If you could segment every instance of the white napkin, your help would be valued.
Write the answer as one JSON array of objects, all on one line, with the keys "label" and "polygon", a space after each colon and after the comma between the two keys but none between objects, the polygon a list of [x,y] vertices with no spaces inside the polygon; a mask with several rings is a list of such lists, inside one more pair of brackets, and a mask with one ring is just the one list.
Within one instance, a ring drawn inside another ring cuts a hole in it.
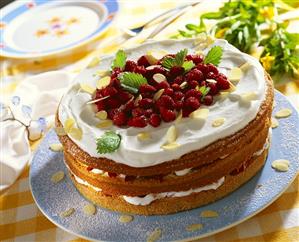
[{"label": "white napkin", "polygon": [[31,152],[29,144],[29,139],[33,141],[39,139],[46,130],[52,125],[57,107],[62,96],[74,77],[63,71],[52,71],[27,78],[18,86],[10,102],[5,104],[0,107],[0,123],[1,127],[0,131],[0,191],[10,186],[18,177],[25,167],[31,156]]}]

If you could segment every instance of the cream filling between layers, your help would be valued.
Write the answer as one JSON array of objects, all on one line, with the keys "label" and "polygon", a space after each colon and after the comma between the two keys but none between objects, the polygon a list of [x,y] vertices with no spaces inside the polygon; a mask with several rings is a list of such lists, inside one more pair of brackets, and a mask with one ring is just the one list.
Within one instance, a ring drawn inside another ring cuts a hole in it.
[{"label": "cream filling between layers", "polygon": [[[81,140],[77,140],[70,135],[69,136],[79,147],[93,157],[104,157],[123,164],[133,167],[146,167],[156,165],[171,160],[178,159],[183,155],[195,150],[198,150],[220,139],[236,133],[243,128],[256,117],[262,102],[265,98],[266,86],[266,82],[264,76],[264,70],[257,60],[250,56],[241,52],[234,47],[223,40],[216,40],[213,45],[203,50],[204,54],[214,45],[222,46],[224,50],[223,57],[219,67],[220,72],[226,75],[231,68],[240,66],[245,63],[249,63],[249,67],[244,73],[231,97],[216,101],[212,106],[205,107],[209,109],[209,115],[205,121],[200,121],[189,118],[184,118],[176,125],[178,133],[178,137],[176,141],[180,146],[172,150],[164,150],[160,148],[166,141],[166,133],[168,129],[173,123],[162,123],[159,127],[154,128],[149,125],[145,128],[122,128],[113,126],[108,129],[101,129],[96,127],[101,121],[95,117],[95,113],[91,105],[85,103],[91,100],[91,95],[82,91],[79,84],[80,82],[95,87],[97,79],[93,76],[97,70],[109,69],[113,56],[102,58],[100,66],[84,70],[76,79],[75,83],[62,98],[59,108],[59,119],[63,125],[68,118],[73,118],[77,126],[82,129],[83,135]],[[187,48],[191,54],[196,52],[196,47],[193,40],[170,40],[147,43],[126,51],[128,59],[135,60],[142,55],[151,50],[165,50],[170,53],[175,53],[182,49]],[[96,150],[96,139],[102,135],[108,130],[115,130],[122,138],[120,146],[114,153],[98,154]],[[233,98],[249,92],[256,92],[256,99],[247,103],[241,102]],[[136,135],[141,132],[151,132],[151,139],[140,142]],[[224,124],[216,128],[212,126],[213,121],[218,118],[225,118]]]}]

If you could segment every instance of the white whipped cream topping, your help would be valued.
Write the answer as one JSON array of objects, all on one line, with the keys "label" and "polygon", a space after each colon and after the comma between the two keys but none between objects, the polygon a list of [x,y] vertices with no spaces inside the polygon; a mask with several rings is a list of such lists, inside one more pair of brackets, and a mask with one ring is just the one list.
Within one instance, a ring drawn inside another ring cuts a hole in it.
[{"label": "white whipped cream topping", "polygon": [[80,184],[90,187],[96,191],[99,192],[97,191],[102,191],[102,189],[94,186],[80,178],[70,171],[70,168],[69,170],[72,174],[77,182]]},{"label": "white whipped cream topping", "polygon": [[[177,124],[178,136],[176,142],[181,146],[172,150],[164,150],[160,148],[166,141],[165,135],[168,129],[173,123],[162,123],[159,127],[154,128],[149,125],[145,128],[121,128],[114,125],[108,129],[100,129],[95,126],[101,121],[95,117],[95,113],[91,106],[85,103],[91,100],[91,95],[80,90],[79,82],[85,83],[95,87],[97,78],[93,76],[97,70],[109,69],[112,60],[114,56],[103,58],[99,66],[85,70],[78,75],[73,86],[67,92],[62,99],[59,108],[59,119],[63,125],[67,118],[75,118],[77,125],[83,130],[83,136],[81,140],[77,140],[70,137],[78,146],[90,155],[94,157],[104,157],[123,164],[133,167],[146,167],[156,165],[171,160],[180,158],[183,155],[192,151],[200,149],[208,145],[217,140],[233,134],[245,127],[248,123],[256,117],[260,106],[265,97],[266,85],[264,78],[264,70],[257,60],[250,56],[241,52],[224,40],[216,40],[213,45],[207,48],[203,50],[204,54],[214,45],[222,46],[224,50],[222,60],[219,66],[220,72],[227,74],[230,69],[241,65],[246,62],[250,62],[250,67],[245,71],[243,76],[237,85],[234,94],[238,95],[254,91],[257,95],[257,100],[251,101],[248,105],[231,98],[217,101],[214,105],[205,108],[209,108],[209,114],[207,118],[204,122],[189,118],[183,118],[181,122]],[[194,40],[187,40],[169,40],[147,43],[131,49],[125,50],[129,59],[136,60],[142,55],[151,50],[165,50],[170,53],[174,53],[186,47],[190,53],[195,53]],[[119,149],[113,153],[103,154],[98,154],[96,150],[96,139],[102,135],[108,130],[114,130],[121,135],[122,139]],[[145,142],[139,141],[136,135],[142,131],[151,132],[151,139]],[[212,126],[212,121],[218,118],[225,118],[224,124],[216,128]]]},{"label": "white whipped cream topping", "polygon": [[175,175],[179,176],[183,176],[187,174],[191,171],[192,168],[187,168],[182,170],[176,171],[175,170]]}]

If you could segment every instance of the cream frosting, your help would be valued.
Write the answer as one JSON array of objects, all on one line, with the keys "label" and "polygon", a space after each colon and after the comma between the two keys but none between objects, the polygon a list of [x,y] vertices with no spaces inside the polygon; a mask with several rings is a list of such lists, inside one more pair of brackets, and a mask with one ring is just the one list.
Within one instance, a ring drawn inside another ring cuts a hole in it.
[{"label": "cream frosting", "polygon": [[[245,127],[249,122],[255,118],[262,102],[265,99],[266,85],[264,77],[264,70],[257,60],[250,56],[241,52],[224,40],[216,40],[212,45],[203,50],[204,55],[214,45],[222,46],[224,50],[222,60],[219,66],[220,72],[227,74],[230,69],[241,65],[247,62],[250,64],[248,69],[244,73],[242,78],[236,86],[236,90],[233,93],[235,97],[250,92],[256,92],[256,100],[253,100],[248,103],[241,102],[238,98],[230,98],[220,99],[211,106],[205,108],[209,108],[209,115],[205,121],[201,121],[189,118],[183,118],[176,126],[178,133],[178,137],[176,141],[180,146],[172,150],[164,150],[160,148],[166,141],[166,133],[168,129],[173,123],[162,123],[159,127],[155,128],[148,126],[142,129],[138,128],[121,128],[114,125],[108,129],[102,129],[95,127],[100,121],[95,117],[95,113],[91,105],[85,103],[91,100],[91,94],[81,91],[79,83],[85,83],[95,88],[97,79],[94,75],[97,70],[109,69],[114,56],[109,56],[102,59],[99,66],[85,70],[78,75],[73,86],[67,92],[62,99],[59,108],[59,118],[62,124],[69,118],[73,118],[76,122],[77,126],[82,129],[83,135],[81,140],[74,139],[72,136],[69,136],[79,147],[93,157],[104,157],[123,164],[133,167],[146,167],[156,165],[171,160],[180,158],[183,155],[192,151],[200,149],[208,145],[217,140],[233,134]],[[169,40],[147,43],[131,49],[125,50],[129,59],[135,60],[142,55],[151,50],[165,50],[170,53],[175,53],[183,48],[187,48],[191,54],[196,52],[196,46],[191,38],[187,40]],[[102,154],[98,154],[96,150],[96,139],[102,135],[108,130],[115,130],[122,138],[120,146],[118,150],[112,153]],[[151,133],[151,139],[144,141],[140,141],[136,135],[142,131]],[[225,118],[224,124],[218,127],[212,127],[212,121],[218,118]]]}]

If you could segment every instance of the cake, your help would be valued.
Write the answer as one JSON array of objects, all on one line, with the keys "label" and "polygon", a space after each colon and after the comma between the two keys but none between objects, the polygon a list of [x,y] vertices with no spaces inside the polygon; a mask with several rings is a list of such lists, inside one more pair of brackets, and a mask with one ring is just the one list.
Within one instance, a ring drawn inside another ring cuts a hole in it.
[{"label": "cake", "polygon": [[74,185],[83,196],[99,206],[119,212],[146,215],[170,214],[198,207],[213,202],[232,192],[253,177],[263,166],[267,157],[270,140],[270,124],[273,100],[273,87],[271,79],[256,59],[241,52],[224,40],[198,39],[153,41],[130,49],[120,50],[114,55],[94,59],[78,76],[61,100],[56,116],[56,131],[63,146],[65,163]]}]

